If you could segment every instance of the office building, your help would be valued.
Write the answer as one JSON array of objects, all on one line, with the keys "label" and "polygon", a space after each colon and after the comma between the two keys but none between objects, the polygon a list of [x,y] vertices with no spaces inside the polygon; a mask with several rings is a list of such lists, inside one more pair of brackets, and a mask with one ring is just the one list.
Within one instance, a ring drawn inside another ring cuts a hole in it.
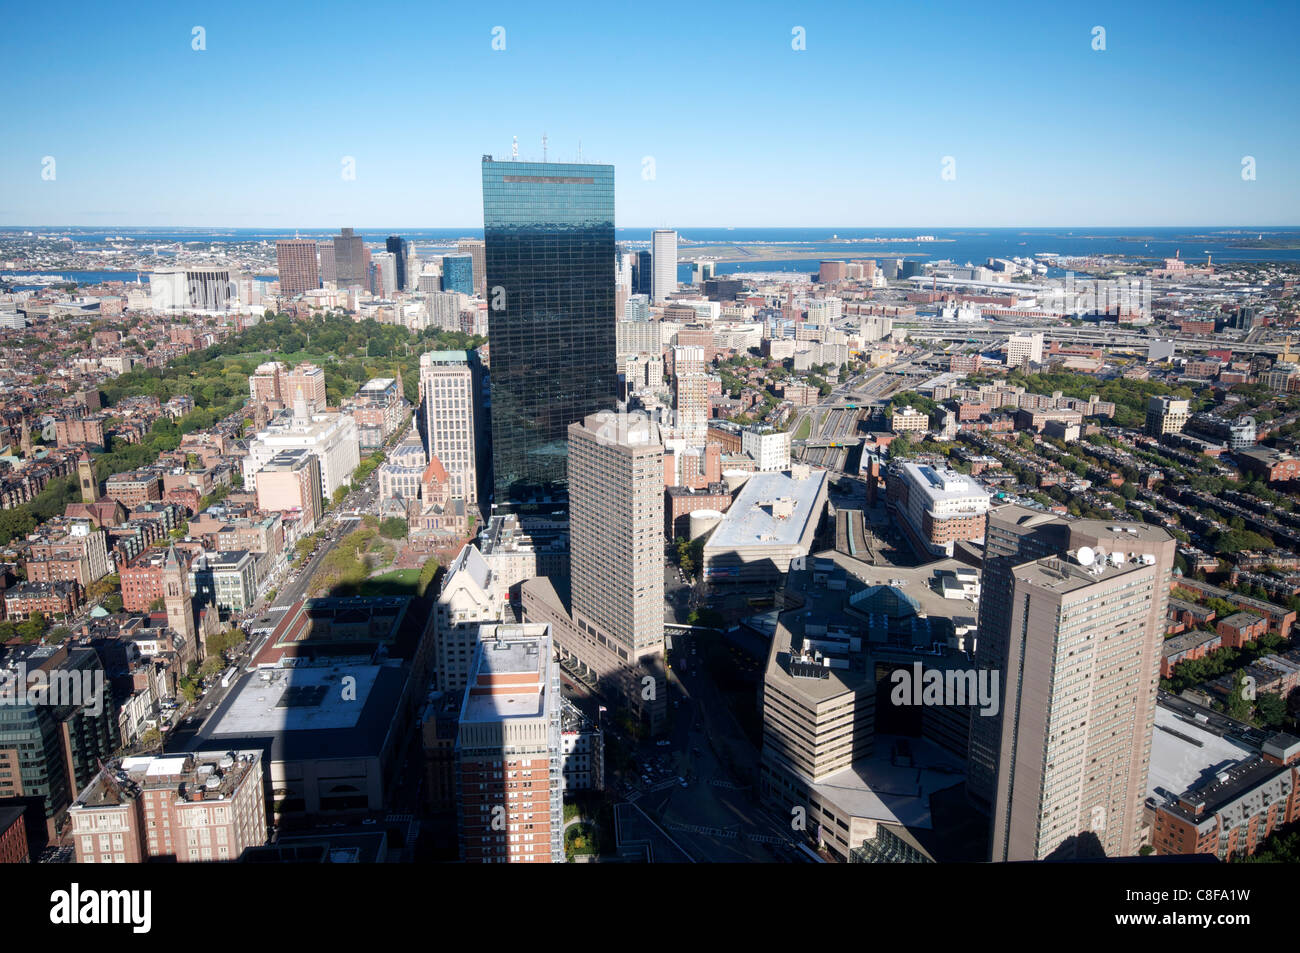
[{"label": "office building", "polygon": [[893,433],[920,433],[929,429],[929,419],[926,414],[916,410],[911,405],[895,409],[890,419],[890,426]]},{"label": "office building", "polygon": [[443,256],[442,275],[442,292],[455,292],[466,295],[474,295],[472,256],[465,254],[456,254]]},{"label": "office building", "polygon": [[470,505],[478,504],[478,477],[477,452],[479,432],[479,415],[476,405],[482,377],[477,351],[431,351],[420,356],[420,393],[427,454],[440,460],[450,479],[451,495]]},{"label": "office building", "polygon": [[321,287],[320,282],[317,257],[317,242],[313,239],[285,239],[276,241],[276,248],[280,293],[285,296],[298,294]]},{"label": "office building", "polygon": [[790,465],[790,433],[769,427],[756,425],[742,430],[742,451],[754,459],[756,470],[761,471],[778,471],[788,469]]},{"label": "office building", "polygon": [[256,491],[258,474],[271,460],[284,450],[305,449],[317,456],[320,464],[322,500],[330,500],[336,490],[349,484],[353,474],[360,462],[359,441],[355,422],[350,416],[334,413],[308,413],[305,401],[300,398],[295,401],[293,415],[281,415],[249,439],[248,452],[242,464],[245,490]]},{"label": "office building", "polygon": [[467,686],[482,627],[503,621],[503,596],[492,578],[492,570],[475,545],[467,543],[447,569],[436,601],[434,624],[435,652],[435,684],[440,691],[460,691]]},{"label": "office building", "polygon": [[913,546],[919,553],[931,557],[953,557],[956,542],[982,542],[986,529],[986,520],[992,493],[975,479],[950,469],[903,462],[890,468],[886,480],[888,501],[897,514]]},{"label": "office building", "polygon": [[429,326],[445,330],[459,330],[460,314],[468,305],[468,297],[457,292],[432,291],[424,294]]},{"label": "office building", "polygon": [[317,241],[317,253],[320,265],[320,277],[323,288],[325,282],[335,282],[337,277],[335,265],[334,244],[332,239]]},{"label": "office building", "polygon": [[491,419],[493,479],[496,504],[564,483],[567,426],[616,403],[618,389],[615,350],[615,314],[614,169],[609,165],[498,162],[485,155],[482,165],[485,232],[485,256],[491,335]]},{"label": "office building", "polygon": [[560,670],[554,659],[550,631],[546,625],[501,625],[485,630],[476,652],[463,702],[455,748],[458,819],[462,859],[471,863],[563,863],[563,793]]},{"label": "office building", "polygon": [[336,285],[341,289],[354,287],[369,288],[369,253],[361,236],[355,234],[353,228],[342,228],[339,236],[333,239],[333,259]]},{"label": "office building", "polygon": [[182,310],[215,311],[225,310],[238,305],[237,283],[232,280],[232,273],[227,269],[201,268],[168,268],[149,274],[150,306],[156,310]]},{"label": "office building", "polygon": [[1148,399],[1145,430],[1148,435],[1156,437],[1174,433],[1181,433],[1190,418],[1189,401],[1185,399],[1179,399],[1168,397],[1153,396]]},{"label": "office building", "polygon": [[481,297],[486,297],[485,282],[485,246],[483,240],[475,239],[460,239],[457,243],[457,251],[462,254],[468,254],[472,262],[473,293]]},{"label": "office building", "polygon": [[809,554],[825,511],[828,489],[828,472],[795,463],[788,470],[757,473],[747,479],[731,506],[706,541],[703,552],[703,577],[713,583],[779,583],[794,559]]},{"label": "office building", "polygon": [[128,757],[108,762],[81,793],[69,811],[72,841],[78,863],[138,863],[157,858],[183,863],[234,861],[248,848],[261,846],[268,842],[262,755],[258,750],[221,751],[184,754]]},{"label": "office building", "polygon": [[[53,838],[76,794],[94,778],[102,761],[109,758],[121,743],[117,711],[112,701],[102,663],[94,650],[66,644],[59,646],[26,646],[10,649],[0,670],[0,685],[5,685],[9,703],[0,704],[0,798],[42,797],[48,833]],[[51,690],[61,685],[61,696],[47,700],[18,692],[18,682],[26,678],[25,689],[39,684],[33,676],[38,670]]]},{"label": "office building", "polygon": [[353,397],[343,402],[340,408],[341,412],[352,417],[357,426],[360,448],[364,451],[372,451],[380,448],[398,429],[406,418],[409,406],[403,394],[403,381],[399,378],[374,378],[361,385]]},{"label": "office building", "polygon": [[410,251],[408,243],[404,238],[391,234],[386,240],[386,251],[394,256],[396,275],[395,286],[397,290],[408,290],[408,285],[407,263],[410,256]]},{"label": "office building", "polygon": [[367,286],[373,295],[380,298],[391,299],[399,288],[398,277],[399,268],[404,268],[404,261],[401,265],[395,255],[387,251],[374,253],[371,257],[369,269],[369,280]]},{"label": "office building", "polygon": [[323,412],[327,405],[325,375],[323,369],[313,364],[304,362],[297,365],[291,370],[283,373],[282,400],[286,406],[291,406],[300,393],[305,403],[307,413],[312,414]]},{"label": "office building", "polygon": [[657,229],[652,232],[651,244],[652,266],[652,287],[650,292],[652,301],[657,304],[664,301],[677,290],[677,234],[674,230]]},{"label": "office building", "polygon": [[592,415],[569,427],[570,486],[570,599],[567,607],[549,579],[530,579],[522,585],[524,620],[550,623],[560,654],[601,680],[657,733],[666,721],[666,685],[662,682],[663,616],[662,528],[663,524],[663,447],[659,426],[644,413],[618,414],[609,411]]},{"label": "office building", "polygon": [[662,585],[660,532],[663,524],[662,442],[657,424],[644,415],[604,412],[570,426],[570,533],[572,586],[575,622],[605,645],[609,643],[624,661],[662,645]]},{"label": "office building", "polygon": [[224,613],[241,613],[251,608],[256,600],[258,580],[257,563],[253,554],[247,551],[201,553],[190,564],[191,588],[197,603],[214,605]]},{"label": "office building", "polygon": [[804,819],[793,831],[843,862],[860,849],[874,862],[983,860],[983,822],[961,797],[961,762],[971,710],[978,707],[976,690],[948,705],[919,705],[914,697],[898,698],[892,676],[899,668],[912,675],[917,664],[945,678],[969,668],[969,658],[960,647],[974,630],[978,572],[952,559],[913,568],[873,564],[849,554],[865,529],[861,511],[846,510],[839,514],[836,549],[794,559],[778,602],[787,608],[777,616],[767,649],[760,696],[763,737],[758,788],[764,803],[784,816]]},{"label": "office building", "polygon": [[508,513],[490,517],[479,539],[482,555],[490,570],[493,595],[515,607],[519,602],[518,586],[526,580],[544,576],[556,580],[567,579],[570,569],[569,536],[567,514]]},{"label": "office building", "polygon": [[1026,361],[1035,364],[1043,363],[1043,345],[1044,337],[1042,332],[1018,333],[1009,336],[1005,345],[1006,363],[1009,368],[1018,367]]}]

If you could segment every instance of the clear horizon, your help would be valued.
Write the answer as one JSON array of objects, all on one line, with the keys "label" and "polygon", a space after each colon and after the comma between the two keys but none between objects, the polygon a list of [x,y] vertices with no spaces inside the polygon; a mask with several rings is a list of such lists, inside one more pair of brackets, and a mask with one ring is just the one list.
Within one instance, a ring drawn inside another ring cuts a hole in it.
[{"label": "clear horizon", "polygon": [[[986,224],[964,225],[941,224],[867,225],[844,224],[746,225],[707,224],[685,225],[615,225],[616,230],[650,230],[667,227],[679,232],[688,229],[794,231],[816,229],[874,230],[937,229],[948,231],[981,229],[1051,231],[1066,229],[1100,229],[1129,232],[1145,229],[1201,229],[1254,231],[1261,230],[1300,230],[1300,223],[1162,224],[1148,223],[1121,225],[1095,223],[1048,225],[1002,225]],[[190,225],[176,224],[150,225],[107,222],[101,223],[45,224],[22,224],[0,225],[0,231],[77,229],[88,230],[122,229],[155,231],[168,230],[210,231],[215,230],[276,231],[304,230],[337,232],[341,227],[350,227],[359,232],[366,232],[474,229],[482,231],[483,225],[348,225],[243,225],[221,224]]]}]

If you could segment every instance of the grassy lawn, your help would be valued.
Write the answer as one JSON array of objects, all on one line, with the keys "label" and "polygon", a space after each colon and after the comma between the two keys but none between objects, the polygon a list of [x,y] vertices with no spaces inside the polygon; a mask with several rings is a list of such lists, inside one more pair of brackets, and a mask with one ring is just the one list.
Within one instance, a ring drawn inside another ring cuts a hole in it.
[{"label": "grassy lawn", "polygon": [[793,437],[796,440],[804,440],[808,438],[811,432],[812,425],[812,421],[811,417],[805,417],[800,423]]},{"label": "grassy lawn", "polygon": [[359,587],[361,595],[367,596],[390,595],[413,595],[417,588],[420,574],[420,570],[416,568],[390,571],[379,575],[367,578]]}]

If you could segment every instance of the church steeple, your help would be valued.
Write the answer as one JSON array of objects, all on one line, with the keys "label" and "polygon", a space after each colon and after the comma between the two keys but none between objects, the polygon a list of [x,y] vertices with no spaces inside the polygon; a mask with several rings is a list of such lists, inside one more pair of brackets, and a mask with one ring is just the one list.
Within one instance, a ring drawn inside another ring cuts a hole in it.
[{"label": "church steeple", "polygon": [[162,579],[168,627],[172,629],[182,642],[181,651],[182,657],[188,656],[197,661],[196,632],[189,581],[188,571],[172,543],[169,547],[162,568]]},{"label": "church steeple", "polygon": [[95,475],[93,463],[88,453],[84,449],[78,458],[78,477],[82,502],[86,504],[94,503],[99,498],[99,488],[98,481]]}]

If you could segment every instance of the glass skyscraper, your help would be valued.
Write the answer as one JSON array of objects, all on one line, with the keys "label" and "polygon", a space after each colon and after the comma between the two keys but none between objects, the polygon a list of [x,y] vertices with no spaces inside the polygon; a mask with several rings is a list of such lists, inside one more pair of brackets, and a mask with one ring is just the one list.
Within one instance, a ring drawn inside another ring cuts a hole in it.
[{"label": "glass skyscraper", "polygon": [[496,161],[485,155],[482,163],[486,277],[491,355],[490,378],[493,484],[497,505],[557,493],[566,481],[567,427],[588,415],[614,407],[617,397],[615,314],[614,168],[609,165]]},{"label": "glass skyscraper", "polygon": [[451,254],[443,257],[442,291],[447,292],[457,292],[467,295],[474,295],[472,256],[468,254]]},{"label": "glass skyscraper", "polygon": [[408,289],[406,270],[407,260],[409,256],[409,245],[405,239],[396,235],[390,235],[386,241],[386,251],[393,254],[396,259],[396,287],[400,292]]}]

